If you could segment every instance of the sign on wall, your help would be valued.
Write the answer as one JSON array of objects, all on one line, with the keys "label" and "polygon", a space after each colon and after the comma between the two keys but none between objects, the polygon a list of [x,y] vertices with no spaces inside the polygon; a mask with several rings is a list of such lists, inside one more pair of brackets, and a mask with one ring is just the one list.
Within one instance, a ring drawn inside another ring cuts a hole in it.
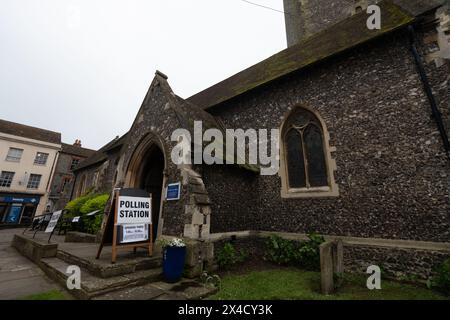
[{"label": "sign on wall", "polygon": [[62,214],[62,211],[58,211],[53,213],[45,231],[45,233],[52,233],[56,226]]},{"label": "sign on wall", "polygon": [[179,182],[177,183],[168,184],[166,191],[166,200],[171,201],[178,200],[180,199],[181,187],[181,183]]}]

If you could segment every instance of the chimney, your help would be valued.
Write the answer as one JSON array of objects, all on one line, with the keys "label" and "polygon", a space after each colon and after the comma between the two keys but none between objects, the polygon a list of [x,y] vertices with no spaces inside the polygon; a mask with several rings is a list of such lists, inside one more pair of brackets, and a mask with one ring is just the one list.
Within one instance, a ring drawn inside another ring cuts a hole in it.
[{"label": "chimney", "polygon": [[77,147],[81,147],[82,146],[81,141],[82,140],[76,139],[73,145]]}]

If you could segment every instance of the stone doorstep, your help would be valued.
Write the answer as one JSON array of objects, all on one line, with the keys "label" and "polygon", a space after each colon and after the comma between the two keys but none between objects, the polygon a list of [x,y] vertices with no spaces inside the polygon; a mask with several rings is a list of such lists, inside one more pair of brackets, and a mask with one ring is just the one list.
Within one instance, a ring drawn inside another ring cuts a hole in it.
[{"label": "stone doorstep", "polygon": [[218,292],[218,288],[205,286],[197,281],[189,279],[184,279],[179,282],[174,284],[163,282],[156,282],[151,285],[158,287],[166,292],[166,297],[162,296],[158,298],[162,299],[168,298],[171,300],[198,300],[203,299],[209,296]]},{"label": "stone doorstep", "polygon": [[[113,291],[124,290],[127,288],[144,285],[161,279],[162,273],[161,268],[138,271],[130,274],[107,278],[107,279],[97,277],[91,274],[85,269],[81,267],[81,290],[73,290],[69,292],[78,298],[85,299],[91,299],[94,297],[107,294]],[[70,264],[57,258],[41,259],[41,264],[43,269],[49,277],[55,280],[65,287],[68,276],[66,273],[67,268]]]},{"label": "stone doorstep", "polygon": [[172,284],[161,282],[155,282],[138,287],[128,288],[108,293],[107,294],[95,297],[93,300],[198,300],[203,299],[217,292],[218,288],[212,288],[204,286],[197,281],[187,280],[184,279],[178,283]]},{"label": "stone doorstep", "polygon": [[115,264],[108,263],[92,258],[84,258],[63,250],[57,250],[57,257],[65,262],[73,265],[77,265],[87,270],[94,275],[101,278],[107,278],[130,274],[141,270],[145,270],[162,267],[162,257],[160,256],[134,259],[127,261],[119,261]]},{"label": "stone doorstep", "polygon": [[[118,276],[105,279],[91,275],[87,270],[81,268],[81,290],[73,290],[69,292],[79,299],[88,300],[151,300],[155,299],[162,300],[197,300],[205,298],[217,292],[217,288],[212,288],[204,286],[196,281],[184,279],[177,283],[171,284],[160,281],[162,276],[161,269],[154,269],[138,271],[127,275]],[[70,264],[57,258],[46,258],[41,261],[41,265],[46,274],[51,278],[65,287],[68,276],[65,272]]]}]

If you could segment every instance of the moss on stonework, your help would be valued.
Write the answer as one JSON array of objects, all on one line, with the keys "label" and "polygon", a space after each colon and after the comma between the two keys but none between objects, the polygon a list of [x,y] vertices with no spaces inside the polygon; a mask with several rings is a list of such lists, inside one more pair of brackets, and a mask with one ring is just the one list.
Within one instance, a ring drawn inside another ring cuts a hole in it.
[{"label": "moss on stonework", "polygon": [[382,30],[369,30],[366,26],[368,15],[364,12],[357,14],[334,25],[269,58],[237,74],[190,98],[189,101],[203,108],[207,108],[218,104],[288,74],[299,70],[361,44],[409,24],[416,19],[389,1],[385,0],[380,3],[382,18]]}]

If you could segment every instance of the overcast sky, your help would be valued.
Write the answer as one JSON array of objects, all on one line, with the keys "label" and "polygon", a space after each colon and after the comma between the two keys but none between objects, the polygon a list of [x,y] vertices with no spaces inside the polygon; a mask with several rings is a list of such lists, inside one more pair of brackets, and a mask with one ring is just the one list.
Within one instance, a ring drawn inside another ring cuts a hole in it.
[{"label": "overcast sky", "polygon": [[[60,132],[64,142],[71,143],[79,137],[85,147],[98,149],[117,135],[128,132],[157,69],[167,74],[172,88],[181,97],[186,98],[260,61],[285,48],[286,44],[283,14],[248,4],[239,0],[13,0],[0,0],[0,118]],[[282,0],[254,0],[253,1],[282,11]]]}]

